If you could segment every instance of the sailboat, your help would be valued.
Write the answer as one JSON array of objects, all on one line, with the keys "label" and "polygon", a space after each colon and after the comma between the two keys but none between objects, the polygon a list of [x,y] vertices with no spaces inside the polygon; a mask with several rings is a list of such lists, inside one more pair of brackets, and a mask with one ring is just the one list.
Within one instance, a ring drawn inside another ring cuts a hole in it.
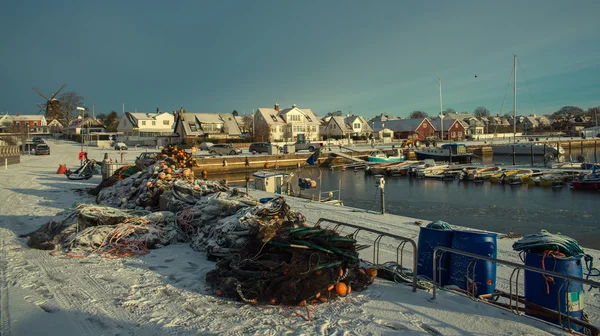
[{"label": "sailboat", "polygon": [[550,154],[556,157],[565,153],[564,149],[562,147],[546,143],[525,143],[519,144],[516,140],[516,114],[517,110],[516,101],[516,66],[517,56],[514,54],[513,69],[514,78],[513,82],[513,143],[505,144],[492,144],[491,146],[494,155],[546,155]]}]

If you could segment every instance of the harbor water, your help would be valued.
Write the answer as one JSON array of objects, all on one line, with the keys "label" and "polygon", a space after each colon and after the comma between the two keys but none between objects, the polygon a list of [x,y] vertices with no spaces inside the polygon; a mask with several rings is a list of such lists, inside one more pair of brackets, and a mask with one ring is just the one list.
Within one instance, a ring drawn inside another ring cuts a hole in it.
[{"label": "harbor water", "polygon": [[[385,206],[387,212],[398,215],[422,219],[426,221],[442,220],[451,224],[503,233],[512,232],[525,235],[538,232],[543,229],[556,233],[561,233],[576,239],[583,247],[598,248],[600,239],[600,192],[595,191],[573,190],[567,187],[557,189],[523,185],[512,186],[499,184],[462,182],[457,180],[445,181],[386,176],[385,193]],[[375,187],[375,178],[370,175],[365,175],[363,170],[332,170],[322,168],[322,191],[337,190],[341,180],[341,199],[344,205],[372,211],[381,211],[380,191]],[[300,175],[317,179],[319,175],[317,168],[301,171]],[[495,163],[512,164],[512,157],[491,159]],[[516,157],[517,164],[530,164],[531,157]],[[543,157],[535,157],[534,165],[543,166]],[[584,156],[593,159],[593,149],[584,151]],[[571,156],[580,155],[579,150]],[[416,223],[405,223],[410,226]]]}]

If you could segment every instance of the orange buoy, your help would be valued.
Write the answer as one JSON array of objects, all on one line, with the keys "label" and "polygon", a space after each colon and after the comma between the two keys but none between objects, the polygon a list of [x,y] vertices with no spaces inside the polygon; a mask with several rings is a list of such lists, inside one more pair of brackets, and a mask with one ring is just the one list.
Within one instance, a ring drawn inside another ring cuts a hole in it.
[{"label": "orange buoy", "polygon": [[67,170],[66,164],[59,164],[59,167],[56,174],[64,174],[68,171]]},{"label": "orange buoy", "polygon": [[377,277],[377,275],[378,273],[376,268],[370,268],[367,270],[367,274],[371,276],[372,277]]},{"label": "orange buoy", "polygon": [[344,296],[348,294],[349,292],[348,287],[345,283],[341,282],[340,282],[335,285],[335,289],[338,295]]}]

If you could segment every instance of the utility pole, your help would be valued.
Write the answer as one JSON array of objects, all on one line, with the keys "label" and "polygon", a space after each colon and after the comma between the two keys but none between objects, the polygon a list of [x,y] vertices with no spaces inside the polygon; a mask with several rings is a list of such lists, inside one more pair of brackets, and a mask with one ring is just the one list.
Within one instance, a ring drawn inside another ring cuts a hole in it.
[{"label": "utility pole", "polygon": [[516,122],[517,124],[516,115],[517,111],[516,110],[516,95],[517,91],[516,82],[516,65],[517,57],[515,53],[514,55],[513,70],[514,74],[513,95],[513,113],[514,111],[513,117],[514,115],[513,122],[513,142],[517,143],[516,142]]},{"label": "utility pole", "polygon": [[442,82],[440,77],[438,77],[439,90],[440,100],[440,110],[441,132],[440,136],[442,141],[444,140],[443,131],[443,116],[442,91]]}]

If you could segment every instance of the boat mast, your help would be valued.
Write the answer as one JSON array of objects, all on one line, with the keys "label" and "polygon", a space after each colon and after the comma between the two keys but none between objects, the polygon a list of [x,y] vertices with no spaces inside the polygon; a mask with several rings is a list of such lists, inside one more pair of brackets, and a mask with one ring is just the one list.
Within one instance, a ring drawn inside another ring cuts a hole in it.
[{"label": "boat mast", "polygon": [[442,142],[444,140],[443,135],[443,121],[442,96],[442,83],[440,77],[438,77],[439,88],[440,96],[440,111],[441,129],[441,134],[440,134]]},{"label": "boat mast", "polygon": [[513,93],[513,140],[516,144],[516,122],[517,124],[516,117],[516,95],[517,91],[516,82],[516,64],[517,58],[516,54],[514,54],[513,69],[514,76]]}]

